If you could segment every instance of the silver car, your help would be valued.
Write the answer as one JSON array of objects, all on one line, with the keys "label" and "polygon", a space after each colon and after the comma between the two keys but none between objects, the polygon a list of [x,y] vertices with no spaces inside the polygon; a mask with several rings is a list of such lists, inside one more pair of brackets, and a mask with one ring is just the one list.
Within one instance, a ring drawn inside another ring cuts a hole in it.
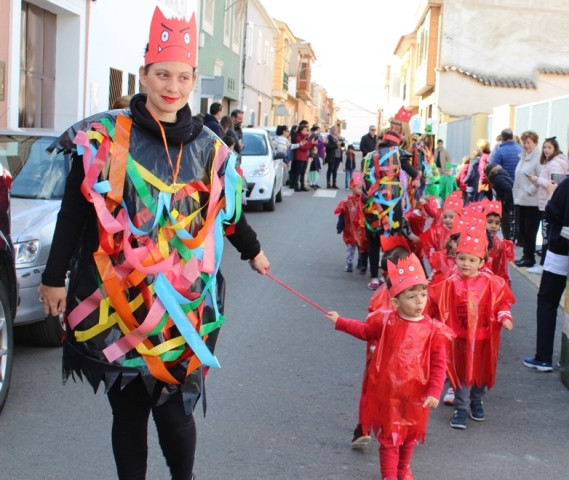
[{"label": "silver car", "polygon": [[283,180],[283,161],[284,155],[274,152],[267,130],[262,128],[245,128],[243,132],[243,141],[244,147],[241,153],[241,166],[246,182],[246,203],[262,203],[264,211],[274,211],[276,202],[281,202],[283,198],[282,192]]},{"label": "silver car", "polygon": [[56,152],[51,153],[47,150],[57,137],[56,133],[23,130],[21,131],[0,132],[0,162],[8,168],[14,178],[11,191],[12,229],[12,237],[15,249],[16,269],[19,285],[19,304],[14,323],[17,326],[25,325],[32,340],[40,345],[53,346],[60,345],[65,331],[62,317],[43,314],[43,306],[38,300],[38,289],[50,250],[55,224],[71,162],[70,155]]}]

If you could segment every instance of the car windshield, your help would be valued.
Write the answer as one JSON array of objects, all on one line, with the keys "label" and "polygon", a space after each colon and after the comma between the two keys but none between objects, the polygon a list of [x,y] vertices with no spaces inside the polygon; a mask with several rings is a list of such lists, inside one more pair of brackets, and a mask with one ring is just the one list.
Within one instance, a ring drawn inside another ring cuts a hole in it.
[{"label": "car windshield", "polygon": [[61,153],[51,153],[46,150],[54,141],[56,137],[21,136],[15,135],[0,135],[0,161],[9,171],[14,179],[11,190],[11,197],[38,199],[62,199],[66,180],[70,165],[69,155]]},{"label": "car windshield", "polygon": [[251,156],[256,155],[268,155],[268,148],[266,140],[266,135],[263,133],[243,132],[243,138],[244,148],[241,155]]}]

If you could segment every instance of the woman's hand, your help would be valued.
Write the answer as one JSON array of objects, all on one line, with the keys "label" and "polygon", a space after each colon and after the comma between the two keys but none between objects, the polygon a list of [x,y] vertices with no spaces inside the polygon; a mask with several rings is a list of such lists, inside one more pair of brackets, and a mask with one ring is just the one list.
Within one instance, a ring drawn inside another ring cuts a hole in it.
[{"label": "woman's hand", "polygon": [[254,259],[249,260],[249,264],[253,270],[257,272],[262,275],[265,275],[270,268],[270,263],[261,250]]},{"label": "woman's hand", "polygon": [[39,301],[44,304],[43,310],[46,315],[51,315],[56,316],[65,311],[66,305],[66,292],[65,287],[51,287],[41,284],[38,289],[39,297]]}]

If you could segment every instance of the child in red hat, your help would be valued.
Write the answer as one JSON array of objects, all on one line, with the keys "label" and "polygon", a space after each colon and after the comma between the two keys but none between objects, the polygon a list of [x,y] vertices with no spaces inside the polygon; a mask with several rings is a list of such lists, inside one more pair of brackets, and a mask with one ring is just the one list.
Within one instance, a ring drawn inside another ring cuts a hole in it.
[{"label": "child in red hat", "polygon": [[514,245],[512,241],[501,238],[498,234],[501,228],[502,220],[502,201],[490,200],[483,201],[486,215],[486,228],[490,234],[492,239],[492,246],[489,252],[490,261],[490,268],[492,272],[501,277],[511,286],[511,281],[509,273],[509,262],[515,260]]},{"label": "child in red hat", "polygon": [[501,328],[509,330],[513,329],[513,319],[509,307],[515,300],[505,280],[482,268],[486,260],[488,242],[485,227],[485,219],[483,215],[470,215],[466,221],[459,238],[457,249],[457,272],[452,274],[445,280],[430,287],[430,295],[439,319],[452,328],[456,336],[453,340],[448,355],[447,373],[455,392],[453,417],[450,423],[452,428],[466,429],[467,410],[470,409],[470,417],[477,422],[485,419],[482,399],[486,393],[495,383]]},{"label": "child in red hat", "polygon": [[345,271],[352,272],[354,257],[357,251],[358,257],[358,266],[360,273],[365,274],[367,266],[367,260],[368,242],[364,225],[362,196],[363,194],[363,175],[359,172],[355,172],[350,183],[352,194],[340,201],[333,214],[338,215],[337,230],[338,234],[342,233],[344,242],[347,249]]},{"label": "child in red hat", "polygon": [[336,311],[328,312],[327,318],[335,324],[335,328],[367,341],[376,340],[378,345],[373,354],[366,390],[365,416],[380,443],[379,451],[381,476],[385,480],[413,480],[410,463],[416,442],[424,442],[430,408],[437,408],[445,376],[446,344],[452,334],[443,324],[423,314],[427,300],[427,280],[419,260],[413,253],[408,258],[401,259],[395,264],[388,262],[388,279],[386,283],[390,296],[390,309],[381,309],[369,314],[367,322],[340,317]]},{"label": "child in red hat", "polygon": [[445,250],[452,226],[456,215],[462,215],[463,203],[460,192],[452,192],[446,199],[441,210],[434,212],[434,215],[431,227],[420,235],[420,242],[422,250],[422,254],[423,258],[428,259],[433,252]]}]

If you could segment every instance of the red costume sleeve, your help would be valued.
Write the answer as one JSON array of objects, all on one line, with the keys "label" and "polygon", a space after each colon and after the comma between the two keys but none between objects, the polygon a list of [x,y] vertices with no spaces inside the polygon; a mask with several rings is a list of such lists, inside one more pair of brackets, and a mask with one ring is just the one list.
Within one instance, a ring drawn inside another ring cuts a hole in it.
[{"label": "red costume sleeve", "polygon": [[351,319],[343,317],[339,317],[335,325],[335,330],[342,331],[351,335],[361,340],[369,341],[369,333],[368,324],[359,320]]},{"label": "red costume sleeve", "polygon": [[429,381],[426,392],[426,396],[430,396],[439,399],[441,395],[446,375],[446,351],[445,344],[439,341],[435,342],[431,350],[430,359],[430,372]]}]

